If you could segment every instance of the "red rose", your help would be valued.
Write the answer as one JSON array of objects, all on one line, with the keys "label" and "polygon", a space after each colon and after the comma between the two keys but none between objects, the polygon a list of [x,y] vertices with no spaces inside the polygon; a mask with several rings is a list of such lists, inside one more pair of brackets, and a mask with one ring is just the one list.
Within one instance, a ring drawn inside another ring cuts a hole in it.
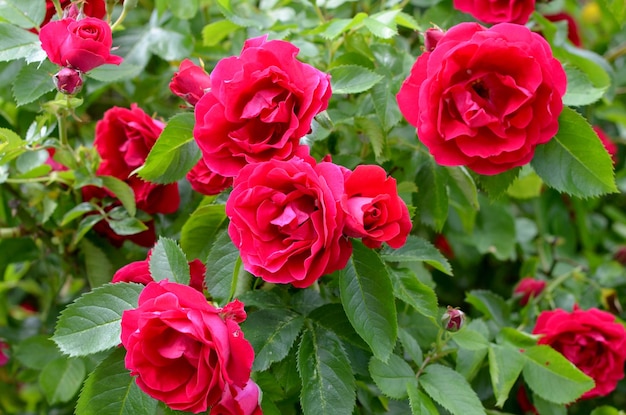
[{"label": "red rose", "polygon": [[345,179],[345,193],[342,199],[342,206],[346,214],[346,227],[344,233],[351,237],[362,238],[364,244],[371,248],[379,248],[384,241],[393,248],[399,248],[405,243],[412,226],[407,207],[403,200],[398,196],[396,182],[392,177],[388,177],[384,169],[375,165],[360,165]]},{"label": "red rose", "polygon": [[[106,5],[105,0],[85,0],[83,4],[83,11],[84,15],[101,19],[106,15]],[[43,21],[40,26],[42,27],[50,21],[56,12],[54,4],[51,0],[46,0],[46,13]],[[62,9],[73,7],[72,0],[60,0],[60,4]]]},{"label": "red rose", "polygon": [[276,40],[267,41],[263,36],[245,41],[240,57],[225,58],[219,61],[211,74],[211,88],[196,105],[194,135],[208,167],[219,175],[235,177],[241,168],[250,163],[271,160],[285,160],[293,156],[299,144],[300,139],[310,131],[312,119],[317,114],[326,109],[331,95],[330,76],[295,59],[299,49],[286,41]]},{"label": "red rose", "polygon": [[614,141],[610,138],[602,128],[596,125],[592,127],[596,133],[601,141],[603,145],[611,157],[614,165],[617,161],[618,148]]},{"label": "red rose", "polygon": [[225,388],[220,402],[211,408],[209,415],[262,415],[263,413],[259,403],[260,394],[258,385],[254,381],[250,380],[243,389],[233,385],[229,387]]},{"label": "red rose", "polygon": [[51,62],[61,66],[74,68],[83,72],[87,72],[103,64],[114,64],[119,65],[123,59],[118,56],[110,54],[112,43],[112,34],[109,24],[97,18],[88,17],[81,20],[65,19],[48,23],[41,29],[39,36],[42,46]]},{"label": "red rose", "polygon": [[551,15],[545,15],[544,17],[550,21],[554,22],[565,21],[567,22],[568,30],[568,38],[572,43],[574,45],[578,47],[582,47],[582,43],[577,23],[571,15],[563,12]]},{"label": "red rose", "polygon": [[535,9],[535,0],[453,0],[454,8],[471,15],[477,19],[487,23],[502,23],[502,22],[519,24],[523,25],[527,22],[530,16]]},{"label": "red rose", "polygon": [[[143,165],[150,151],[164,127],[163,123],[152,118],[134,103],[130,109],[114,107],[105,112],[103,119],[97,122],[96,127],[94,145],[101,157],[101,162],[97,170],[97,175],[108,175],[116,177],[126,182],[134,190],[137,207],[150,214],[162,213],[166,214],[175,212],[178,208],[180,201],[177,184],[160,185],[146,182],[131,173],[139,167]],[[100,191],[96,196],[104,197],[107,193]]]},{"label": "red rose", "polygon": [[[189,286],[163,281],[148,283],[139,296],[137,309],[124,311],[121,322],[121,341],[126,350],[125,365],[136,378],[137,385],[150,396],[163,402],[173,409],[197,413],[205,411],[211,406],[219,402],[225,389],[232,385],[243,388],[249,380],[254,352],[239,327],[240,320],[234,320],[230,314],[224,315],[221,310],[210,305],[202,294]],[[243,304],[236,302],[241,309]]]},{"label": "red rose", "polygon": [[[146,259],[141,261],[135,261],[128,264],[117,270],[113,276],[112,281],[113,283],[122,282],[132,282],[145,285],[150,282],[154,281],[149,269],[150,258],[152,251],[151,249],[148,254]],[[203,292],[204,280],[206,270],[205,265],[198,259],[195,259],[189,263],[190,271],[190,286],[198,291]]]},{"label": "red rose", "polygon": [[542,335],[537,343],[549,345],[561,353],[584,373],[594,379],[595,387],[583,395],[580,399],[586,399],[608,395],[616,388],[617,382],[624,377],[624,363],[626,359],[626,331],[623,325],[615,321],[615,316],[607,312],[596,309],[582,310],[575,308],[571,313],[558,309],[551,311],[543,311],[538,317],[533,333]]},{"label": "red rose", "polygon": [[548,43],[539,35],[532,32],[525,26],[505,23],[498,24],[488,29],[476,23],[461,23],[445,33],[431,53],[427,51],[420,55],[397,95],[400,110],[409,123],[416,126],[419,139],[429,149],[437,163],[448,166],[465,165],[479,174],[494,175],[525,164],[532,159],[536,146],[550,140],[558,131],[558,117],[563,107],[562,100],[566,86],[566,76],[561,64],[553,57]]},{"label": "red rose", "polygon": [[286,161],[274,160],[246,165],[234,180],[233,189],[226,203],[226,214],[230,219],[229,234],[233,242],[239,249],[245,269],[268,282],[279,283],[290,283],[299,288],[308,287],[321,276],[343,268],[350,256],[352,248],[348,239],[343,236],[344,216],[340,203],[343,192],[344,172],[341,167],[329,162],[316,163],[307,153]]},{"label": "red rose", "polygon": [[178,71],[173,76],[169,85],[170,90],[176,95],[180,97],[194,107],[198,101],[211,86],[211,81],[210,77],[201,66],[195,65],[190,59],[184,59],[181,63]]},{"label": "red rose", "polygon": [[521,279],[514,289],[514,294],[520,297],[519,303],[523,306],[527,304],[531,297],[536,297],[545,289],[546,283],[545,281],[539,280],[530,277],[526,277]]},{"label": "red rose", "polygon": [[193,190],[205,195],[216,195],[231,186],[232,186],[233,178],[219,175],[209,169],[203,159],[200,159],[196,165],[187,173],[186,177],[190,184]]}]

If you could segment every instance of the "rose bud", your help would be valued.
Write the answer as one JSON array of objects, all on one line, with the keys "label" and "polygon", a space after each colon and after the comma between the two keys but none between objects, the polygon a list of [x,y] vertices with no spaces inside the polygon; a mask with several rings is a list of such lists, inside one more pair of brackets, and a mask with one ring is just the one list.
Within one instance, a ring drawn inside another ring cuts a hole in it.
[{"label": "rose bud", "polygon": [[83,87],[83,74],[78,70],[71,68],[61,68],[61,70],[55,74],[52,78],[54,82],[54,86],[56,86],[58,91],[64,94],[70,95],[74,95],[80,92]]},{"label": "rose bud", "polygon": [[424,36],[424,46],[426,51],[431,52],[434,50],[439,40],[443,37],[444,33],[445,32],[438,28],[430,28],[425,31]]},{"label": "rose bud", "polygon": [[530,277],[526,277],[520,280],[520,281],[514,289],[514,295],[521,297],[519,303],[523,306],[527,304],[531,297],[534,298],[538,296],[544,289],[546,285],[546,281],[538,280]]},{"label": "rose bud", "polygon": [[178,71],[173,76],[169,85],[170,90],[176,95],[182,98],[192,106],[194,106],[211,86],[210,75],[206,73],[203,67],[196,65],[189,59],[185,59],[181,63]]},{"label": "rose bud", "polygon": [[450,306],[448,306],[446,311],[443,315],[441,319],[443,327],[448,331],[455,332],[461,329],[465,320],[465,313],[458,308],[454,308]]}]

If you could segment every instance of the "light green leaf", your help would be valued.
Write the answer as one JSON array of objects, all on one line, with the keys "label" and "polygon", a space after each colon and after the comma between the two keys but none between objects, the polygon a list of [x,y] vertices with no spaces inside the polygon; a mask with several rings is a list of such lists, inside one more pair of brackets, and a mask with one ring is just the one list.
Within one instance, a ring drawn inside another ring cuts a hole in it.
[{"label": "light green leaf", "polygon": [[397,29],[394,22],[391,24],[386,24],[372,17],[366,17],[363,22],[364,26],[375,36],[384,39],[389,39],[398,34]]},{"label": "light green leaf", "polygon": [[194,39],[189,33],[182,33],[164,28],[160,27],[151,27],[149,30],[147,35],[149,40],[149,50],[154,54],[165,60],[181,60],[191,55],[193,50]]},{"label": "light green leaf", "polygon": [[452,270],[450,265],[444,256],[431,243],[420,237],[410,235],[402,248],[394,249],[384,246],[381,252],[381,258],[386,261],[393,262],[424,262],[449,275],[452,275]]},{"label": "light green leaf", "polygon": [[428,395],[427,395],[422,391],[409,385],[408,384],[407,389],[412,415],[441,415],[437,408]]},{"label": "light green leaf", "polygon": [[173,15],[178,18],[184,20],[188,20],[193,18],[197,13],[200,7],[200,0],[178,0],[174,3],[171,3],[170,9]]},{"label": "light green leaf", "polygon": [[160,237],[153,249],[150,257],[149,264],[150,273],[155,281],[167,280],[181,284],[188,285],[190,280],[190,270],[188,261],[184,253],[176,241],[164,237]]},{"label": "light green leaf", "polygon": [[41,49],[39,39],[37,35],[8,23],[0,23],[0,62],[17,60],[18,59],[24,58]]},{"label": "light green leaf", "polygon": [[207,47],[215,46],[221,42],[225,38],[230,34],[240,28],[240,26],[228,20],[219,20],[221,21],[214,22],[207,25],[202,29],[202,33],[203,45]]},{"label": "light green leaf", "polygon": [[407,397],[407,388],[412,388],[417,389],[417,379],[414,371],[406,361],[396,354],[391,354],[386,363],[375,357],[371,358],[369,364],[369,371],[372,378],[382,393],[393,399],[403,399]]},{"label": "light green leaf", "polygon": [[84,256],[84,260],[87,277],[90,286],[94,288],[110,282],[115,272],[113,265],[103,250],[91,242],[87,239],[83,239],[81,242],[81,251]]},{"label": "light green leaf", "polygon": [[24,0],[16,1],[0,0],[0,18],[12,23],[22,28],[27,29],[38,27],[44,19],[46,8],[45,0]]},{"label": "light green leaf", "polygon": [[226,304],[233,298],[240,273],[244,272],[238,250],[232,242],[226,230],[222,230],[217,237],[209,253],[207,260],[207,272],[205,281],[207,289],[213,300],[220,304]]},{"label": "light green leaf", "polygon": [[[439,364],[431,364],[426,367],[423,374],[419,378],[419,384],[432,399],[446,409],[453,415],[485,415],[485,411],[476,393],[471,387],[462,375],[450,368]],[[454,393],[454,399],[451,399],[451,393],[452,389]]]},{"label": "light green leaf", "polygon": [[525,362],[522,373],[525,381],[534,393],[547,401],[559,404],[565,404],[573,402],[586,392],[594,387],[594,381],[582,372],[562,355],[547,345],[539,345],[524,349]]},{"label": "light green leaf", "polygon": [[0,128],[0,165],[7,163],[12,160],[16,158],[25,151],[26,143],[21,137],[11,130],[4,128]]},{"label": "light green leaf", "polygon": [[86,370],[83,361],[77,358],[60,357],[51,361],[44,367],[39,375],[39,384],[48,402],[52,405],[67,402],[75,396],[84,380],[86,374]]},{"label": "light green leaf", "polygon": [[339,285],[341,301],[347,316],[356,331],[368,344],[376,357],[383,361],[387,360],[395,345],[397,337],[397,320],[395,303],[388,300],[393,297],[393,289],[387,269],[376,252],[367,248],[359,241],[353,240],[353,254],[345,268],[339,272]]},{"label": "light green leaf", "polygon": [[71,356],[83,356],[106,350],[120,344],[121,327],[120,322],[123,311],[136,308],[138,297],[144,285],[128,283],[117,283],[104,285],[84,294],[62,311],[58,320],[52,340],[57,344],[62,352]]},{"label": "light green leaf", "polygon": [[106,83],[116,82],[122,80],[135,78],[134,77],[141,73],[143,67],[125,60],[120,65],[106,64],[98,67],[90,71],[87,75],[90,78]]},{"label": "light green leaf", "polygon": [[387,82],[379,82],[374,85],[370,91],[376,114],[377,115],[383,131],[388,131],[398,123],[403,118],[399,110],[394,92]]},{"label": "light green leaf", "polygon": [[358,117],[354,120],[356,128],[362,131],[364,135],[368,137],[378,163],[384,162],[386,158],[383,155],[386,145],[386,134],[382,129],[379,121],[372,116],[368,117]]},{"label": "light green leaf", "polygon": [[140,233],[147,230],[148,226],[138,219],[133,217],[125,217],[121,218],[117,218],[113,219],[109,218],[106,219],[108,224],[115,233],[122,236],[133,235]]},{"label": "light green leaf", "polygon": [[480,253],[486,254],[490,253],[500,260],[514,259],[515,255],[516,233],[515,222],[510,211],[510,205],[504,203],[500,201],[489,201],[483,197],[479,197],[481,204],[481,208],[477,214],[474,232],[471,236],[471,240]]},{"label": "light green leaf", "polygon": [[599,100],[604,94],[610,85],[608,84],[601,87],[595,87],[589,78],[585,73],[573,66],[565,65],[564,67],[567,77],[567,88],[566,93],[563,97],[563,104],[570,106],[582,106],[591,104]]},{"label": "light green leaf", "polygon": [[136,211],[135,194],[131,187],[125,182],[113,176],[99,176],[102,181],[104,187],[113,193],[120,201],[130,216],[134,218]]},{"label": "light green leaf", "polygon": [[603,406],[598,407],[593,410],[592,411],[590,415],[624,415],[624,412],[620,412],[615,408],[607,405],[603,405]]},{"label": "light green leaf", "polygon": [[253,371],[263,371],[269,368],[272,363],[280,361],[286,357],[300,332],[304,322],[304,318],[300,315],[285,309],[263,309],[249,314],[241,326],[246,338],[250,343],[255,351],[255,357],[253,367]]},{"label": "light green leaf", "polygon": [[383,76],[376,73],[364,67],[357,65],[342,65],[330,69],[332,90],[334,94],[352,94],[366,91],[373,87],[374,85],[383,79]]},{"label": "light green leaf", "polygon": [[512,388],[517,380],[524,366],[525,360],[519,349],[508,346],[491,344],[489,348],[488,356],[489,362],[489,371],[494,394],[497,400],[496,405],[502,408],[508,397]]},{"label": "light green leaf", "polygon": [[479,332],[466,327],[466,326],[457,332],[451,334],[451,339],[456,343],[459,348],[470,350],[478,350],[485,349],[489,347],[489,343],[487,339]]},{"label": "light green leaf", "polygon": [[149,154],[144,165],[137,171],[140,177],[153,183],[164,184],[172,183],[184,178],[188,171],[197,163],[200,158],[200,151],[193,137],[194,115],[191,113],[180,113],[170,119]]},{"label": "light green leaf", "polygon": [[299,346],[297,358],[298,372],[302,381],[302,391],[300,395],[300,401],[304,415],[351,415],[355,404],[355,381],[349,360],[339,340],[335,334],[318,326],[305,331]]},{"label": "light green leaf", "polygon": [[140,390],[124,363],[125,352],[124,348],[119,348],[102,361],[88,377],[81,391],[76,407],[76,415],[154,415],[157,408],[158,401],[150,397]]},{"label": "light green leaf", "polygon": [[428,318],[438,325],[439,313],[437,297],[433,289],[420,281],[412,271],[405,269],[395,270],[397,269],[389,269],[389,272],[393,286],[394,296],[413,307],[416,311]]},{"label": "light green leaf", "polygon": [[194,211],[182,227],[180,240],[181,246],[187,254],[189,258],[198,258],[205,260],[218,233],[224,226],[227,222],[224,205],[203,203]]},{"label": "light green leaf", "polygon": [[62,226],[64,226],[76,219],[84,215],[85,213],[94,211],[98,208],[94,205],[89,202],[82,202],[75,206],[71,209],[65,213],[60,224]]},{"label": "light green leaf", "polygon": [[556,136],[547,143],[537,147],[532,163],[534,169],[547,185],[559,191],[581,197],[593,197],[609,193],[617,193],[612,161],[605,148],[586,120],[576,112],[566,107],[559,118],[559,130]]}]

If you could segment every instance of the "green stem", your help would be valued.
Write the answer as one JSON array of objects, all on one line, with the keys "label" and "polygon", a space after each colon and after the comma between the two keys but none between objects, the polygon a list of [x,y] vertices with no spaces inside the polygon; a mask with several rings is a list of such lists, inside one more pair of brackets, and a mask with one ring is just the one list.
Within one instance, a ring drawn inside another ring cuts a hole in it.
[{"label": "green stem", "polygon": [[23,235],[23,229],[20,227],[12,227],[10,228],[0,228],[0,239],[6,239],[15,238],[19,237]]},{"label": "green stem", "polygon": [[127,8],[125,7],[124,6],[120,15],[117,19],[111,26],[111,31],[114,31],[125,19],[128,12]]},{"label": "green stem", "polygon": [[63,10],[60,3],[60,0],[52,0],[52,2],[53,4],[57,15],[60,17],[63,15]]}]

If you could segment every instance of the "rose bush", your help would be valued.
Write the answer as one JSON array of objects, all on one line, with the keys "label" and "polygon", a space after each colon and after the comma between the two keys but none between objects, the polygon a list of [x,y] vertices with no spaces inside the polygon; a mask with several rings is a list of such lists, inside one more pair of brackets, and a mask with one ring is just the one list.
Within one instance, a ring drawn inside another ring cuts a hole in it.
[{"label": "rose bush", "polygon": [[88,17],[80,20],[68,18],[46,24],[41,30],[39,34],[41,45],[51,62],[64,67],[71,67],[84,73],[104,64],[111,64],[118,65],[123,61],[122,57],[111,54],[112,40],[111,28],[107,22],[97,18]]},{"label": "rose bush", "polygon": [[[243,389],[249,381],[254,352],[239,328],[240,318],[233,319],[234,314],[221,315],[221,310],[210,305],[201,293],[187,286],[163,281],[148,283],[140,295],[137,309],[126,310],[122,317],[121,341],[127,352],[125,362],[126,366],[136,378],[138,386],[148,394],[166,403],[173,409],[200,413],[220,402],[224,390],[232,385]],[[244,306],[239,302],[242,311]]]},{"label": "rose bush", "polygon": [[550,140],[558,131],[558,117],[563,107],[562,100],[566,86],[566,77],[561,65],[552,55],[549,45],[543,38],[523,26],[504,23],[498,24],[488,29],[476,23],[462,23],[448,30],[438,42],[432,52],[426,52],[419,56],[397,95],[399,108],[408,122],[417,128],[418,139],[428,148],[438,164],[449,166],[464,165],[480,174],[489,175],[497,174],[528,163],[533,157],[536,146]]},{"label": "rose bush", "polygon": [[582,395],[581,399],[590,399],[595,397],[606,396],[614,390],[618,381],[624,378],[624,364],[626,360],[626,330],[623,324],[616,322],[615,316],[605,311],[593,308],[588,310],[576,308],[570,312],[560,309],[549,311],[543,311],[538,317],[532,333],[540,335],[539,344],[547,344],[563,354],[570,361],[595,381],[595,387]]},{"label": "rose bush", "polygon": [[453,4],[456,9],[469,14],[485,23],[506,23],[525,24],[535,9],[535,0],[454,0]]},{"label": "rose bush", "polygon": [[202,152],[206,165],[217,174],[230,177],[236,176],[243,167],[250,163],[271,160],[285,160],[294,155],[298,148],[300,139],[310,131],[313,117],[326,108],[331,95],[329,76],[311,66],[297,60],[298,48],[287,42],[276,40],[268,40],[264,36],[246,40],[239,57],[226,58],[219,61],[211,73],[211,87],[209,92],[202,97],[195,107],[195,117],[194,136]]}]

